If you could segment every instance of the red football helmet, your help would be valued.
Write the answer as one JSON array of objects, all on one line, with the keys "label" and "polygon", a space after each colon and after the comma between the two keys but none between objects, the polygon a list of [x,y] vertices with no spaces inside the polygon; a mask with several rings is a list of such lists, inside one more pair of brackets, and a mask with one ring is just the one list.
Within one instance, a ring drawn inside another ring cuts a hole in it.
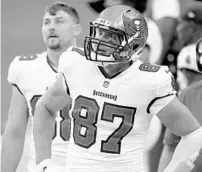
[{"label": "red football helmet", "polygon": [[146,21],[141,13],[129,6],[121,5],[117,5],[108,8],[103,11],[96,20],[90,23],[90,36],[85,38],[84,45],[84,49],[86,58],[91,61],[112,63],[125,62],[132,58],[131,56],[139,55],[145,44],[147,39],[148,33],[148,29]]}]

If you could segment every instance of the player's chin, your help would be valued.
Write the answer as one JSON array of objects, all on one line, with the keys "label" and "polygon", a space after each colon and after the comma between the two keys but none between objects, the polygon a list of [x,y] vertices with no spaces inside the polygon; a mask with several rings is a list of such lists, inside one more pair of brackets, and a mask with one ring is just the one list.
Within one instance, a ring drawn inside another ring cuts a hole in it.
[{"label": "player's chin", "polygon": [[105,49],[101,49],[97,50],[98,55],[100,55],[107,56],[107,57],[111,56],[111,55],[114,51],[114,49],[112,48],[109,48]]},{"label": "player's chin", "polygon": [[48,38],[47,43],[50,45],[55,45],[60,43],[60,40],[57,38]]},{"label": "player's chin", "polygon": [[108,57],[110,57],[113,51],[98,51],[98,54],[101,55]]},{"label": "player's chin", "polygon": [[58,43],[48,43],[48,47],[51,49],[56,50],[56,49],[60,49],[60,44]]}]

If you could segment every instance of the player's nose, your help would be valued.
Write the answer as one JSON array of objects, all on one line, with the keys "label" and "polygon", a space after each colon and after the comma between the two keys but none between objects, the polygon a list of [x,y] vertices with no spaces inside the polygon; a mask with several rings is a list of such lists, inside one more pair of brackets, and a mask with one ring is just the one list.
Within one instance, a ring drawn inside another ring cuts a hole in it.
[{"label": "player's nose", "polygon": [[102,32],[104,33],[100,34],[100,39],[107,39],[108,37],[107,33],[106,32]]},{"label": "player's nose", "polygon": [[56,29],[56,24],[53,22],[51,22],[49,26],[49,31],[52,31]]},{"label": "player's nose", "polygon": [[51,27],[50,26],[49,31],[50,34],[55,33],[55,28]]}]

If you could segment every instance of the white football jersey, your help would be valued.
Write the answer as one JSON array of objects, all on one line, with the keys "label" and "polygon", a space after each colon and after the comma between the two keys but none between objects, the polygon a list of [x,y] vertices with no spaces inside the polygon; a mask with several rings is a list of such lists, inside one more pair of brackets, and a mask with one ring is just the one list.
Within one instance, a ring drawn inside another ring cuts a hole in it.
[{"label": "white football jersey", "polygon": [[[34,171],[35,163],[35,151],[33,135],[33,117],[35,105],[38,100],[44,93],[48,88],[48,87],[52,85],[56,78],[57,72],[51,67],[47,61],[47,53],[46,52],[33,56],[19,56],[14,59],[11,64],[9,68],[8,81],[19,89],[19,91],[23,94],[26,99],[28,105],[29,111],[29,119],[26,134],[25,144],[22,157],[17,171],[21,172],[25,170],[25,168],[29,171]],[[67,108],[58,113],[56,119],[55,132],[53,137],[52,150],[52,159],[54,164],[59,165],[65,166],[65,161],[67,150],[67,140],[69,140],[70,120]]]},{"label": "white football jersey", "polygon": [[144,172],[143,151],[144,141],[147,134],[151,118],[170,102],[174,98],[176,93],[173,87],[173,81],[172,76],[167,67],[162,67],[154,65],[142,63],[141,61],[137,60],[126,70],[112,78],[107,77],[102,68],[97,66],[94,62],[86,60],[82,49],[75,47],[71,47],[61,55],[59,62],[59,72],[64,73],[66,84],[65,89],[69,89],[69,92],[72,98],[72,107],[70,115],[72,119],[71,124],[72,128],[70,138],[68,155],[67,160],[67,172],[109,172]]}]

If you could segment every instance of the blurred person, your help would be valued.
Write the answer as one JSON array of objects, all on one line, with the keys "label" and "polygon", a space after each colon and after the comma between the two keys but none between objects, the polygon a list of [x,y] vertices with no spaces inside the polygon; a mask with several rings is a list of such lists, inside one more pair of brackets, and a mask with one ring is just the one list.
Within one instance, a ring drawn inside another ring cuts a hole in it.
[{"label": "blurred person", "polygon": [[[84,49],[77,47],[71,47],[61,55],[59,63],[59,73],[56,82],[52,85],[37,103],[34,118],[34,132],[36,151],[37,166],[38,172],[44,171],[49,172],[58,170],[51,163],[51,157],[50,153],[51,149],[52,135],[54,131],[55,112],[72,103],[71,113],[72,127],[67,158],[66,171],[71,172],[101,172],[121,172],[125,171],[130,172],[144,172],[143,149],[144,143],[152,116],[156,115],[172,132],[183,137],[175,152],[175,156],[167,168],[165,172],[171,172],[175,169],[176,165],[181,159],[192,157],[193,154],[198,153],[202,145],[202,128],[186,107],[177,99],[174,87],[174,78],[166,66],[160,66],[142,62],[138,59],[134,60],[131,58],[140,56],[146,42],[148,33],[147,23],[142,15],[136,10],[131,7],[123,5],[118,5],[107,8],[103,11],[96,20],[90,23],[90,35],[85,38],[84,45]],[[195,143],[191,148],[187,149],[191,142]]]},{"label": "blurred person", "polygon": [[177,65],[178,71],[177,81],[179,85],[179,94],[180,94],[182,90],[183,90],[189,86],[193,84],[201,79],[201,74],[198,68],[198,66],[196,62],[196,53],[195,55],[196,49],[196,42],[195,44],[191,44],[187,46],[184,47],[179,54],[177,59],[178,63]]},{"label": "blurred person", "polygon": [[160,34],[162,39],[162,43],[160,55],[151,61],[150,62],[158,64],[162,64],[164,61],[167,53],[170,49],[171,44],[175,36],[177,24],[178,24],[178,20],[180,16],[181,13],[180,4],[179,0],[168,0],[170,1],[164,0],[148,0],[147,8],[145,12],[145,15],[152,19],[157,25],[160,31]]},{"label": "blurred person", "polygon": [[[202,37],[202,16],[201,18],[202,12],[201,13],[202,7],[202,2],[191,2],[184,5],[183,4],[182,12],[179,24],[177,28],[178,37],[180,45],[183,49],[181,53],[181,55],[185,54],[185,57],[187,52],[192,51],[193,54],[196,54],[193,52],[195,52],[194,48],[196,43],[198,39]],[[185,88],[189,85],[190,85],[187,80],[192,81],[188,78],[190,78],[186,73],[182,73],[181,69],[177,71],[178,78],[179,90],[181,90]]]},{"label": "blurred person", "polygon": [[183,5],[182,6],[181,14],[179,19],[179,23],[177,27],[178,38],[180,43],[182,44],[181,46],[183,47],[190,44],[195,43],[196,43],[198,39],[202,37],[202,16],[201,18],[202,11],[201,13],[202,6],[202,2],[194,1],[195,2],[191,1],[193,2],[186,3]]},{"label": "blurred person", "polygon": [[[31,56],[16,56],[10,65],[8,75],[8,82],[13,85],[12,99],[11,100],[7,126],[4,135],[2,150],[2,172],[12,172],[17,171],[21,172],[26,171],[36,171],[35,166],[36,166],[35,159],[35,153],[33,135],[33,116],[36,103],[41,96],[55,80],[57,75],[59,58],[63,51],[64,51],[69,47],[77,44],[77,40],[76,37],[80,34],[81,30],[78,13],[75,8],[63,2],[55,2],[47,7],[43,16],[42,33],[44,42],[47,48],[45,52]],[[54,134],[52,137],[53,141],[52,150],[52,156],[53,164],[61,166],[61,170],[65,165],[65,160],[67,149],[67,142],[69,139],[70,130],[69,107],[66,107],[57,113],[57,117],[54,123],[55,129]]]},{"label": "blurred person", "polygon": [[[187,82],[186,89],[181,90],[179,94],[179,98],[182,103],[187,106],[199,122],[201,125],[202,123],[202,117],[201,113],[202,107],[202,39],[200,39],[197,43],[184,48],[179,55],[178,60],[178,66],[179,70],[182,70]],[[159,172],[163,172],[167,165],[170,161],[173,155],[173,153],[175,149],[181,138],[181,137],[175,135],[168,129],[167,128],[165,133],[164,140],[164,147],[159,165]],[[201,154],[195,163],[195,168],[192,172],[201,172],[202,170],[202,156]]]}]

